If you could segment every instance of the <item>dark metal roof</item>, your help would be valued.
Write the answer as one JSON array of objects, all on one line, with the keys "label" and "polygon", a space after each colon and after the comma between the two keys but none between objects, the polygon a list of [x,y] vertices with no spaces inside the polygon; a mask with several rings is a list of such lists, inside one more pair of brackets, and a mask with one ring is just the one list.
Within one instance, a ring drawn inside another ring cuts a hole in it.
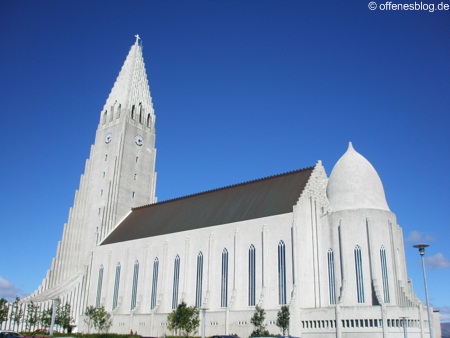
[{"label": "dark metal roof", "polygon": [[192,195],[136,208],[120,223],[102,243],[102,245],[184,231],[247,220],[292,212],[293,207],[297,202],[311,174],[313,167],[303,169],[244,183]]}]

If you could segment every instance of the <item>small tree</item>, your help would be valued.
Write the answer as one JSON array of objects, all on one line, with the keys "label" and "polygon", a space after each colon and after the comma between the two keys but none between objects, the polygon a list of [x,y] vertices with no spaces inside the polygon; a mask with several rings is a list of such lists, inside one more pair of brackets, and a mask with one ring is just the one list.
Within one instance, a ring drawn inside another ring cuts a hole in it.
[{"label": "small tree", "polygon": [[99,333],[107,333],[112,324],[111,314],[106,311],[104,307],[105,306],[102,306],[95,309],[95,314],[93,318],[93,324],[94,328],[98,330]]},{"label": "small tree", "polygon": [[251,317],[251,322],[254,326],[255,327],[254,331],[249,335],[251,336],[258,336],[256,337],[266,336],[270,335],[268,331],[266,329],[266,325],[264,324],[265,316],[265,310],[257,305],[255,308],[255,312],[252,318]]},{"label": "small tree", "polygon": [[194,307],[188,307],[186,303],[182,301],[177,307],[177,308],[170,313],[167,318],[169,330],[174,331],[180,330],[185,337],[189,337],[190,334],[196,332],[200,322],[199,317],[199,309]]},{"label": "small tree", "polygon": [[42,311],[40,318],[40,322],[44,328],[45,328],[49,329],[51,325],[52,314],[53,310],[53,306],[46,310]]},{"label": "small tree", "polygon": [[55,319],[55,323],[60,326],[69,333],[70,324],[72,319],[71,314],[71,307],[70,305],[67,301],[64,306],[58,306]]},{"label": "small tree", "polygon": [[16,296],[16,298],[14,302],[13,303],[13,309],[10,315],[10,318],[17,326],[18,329],[20,325],[20,323],[24,314],[24,312],[20,303],[20,298]]},{"label": "small tree", "polygon": [[0,298],[0,329],[2,328],[3,322],[5,322],[8,318],[9,307],[8,302],[5,298]]},{"label": "small tree", "polygon": [[283,334],[284,337],[289,328],[290,316],[289,307],[285,305],[283,305],[277,314],[277,320],[276,325],[282,330]]},{"label": "small tree", "polygon": [[32,300],[31,302],[27,304],[27,315],[26,319],[27,325],[27,329],[30,330],[31,328],[36,326],[39,320],[38,311],[38,306],[34,304],[34,303]]},{"label": "small tree", "polygon": [[85,322],[88,328],[88,333],[90,333],[90,328],[92,327],[94,318],[96,314],[96,309],[94,306],[90,306],[88,307],[87,307],[84,313],[84,316],[87,318],[84,318],[84,322]]}]

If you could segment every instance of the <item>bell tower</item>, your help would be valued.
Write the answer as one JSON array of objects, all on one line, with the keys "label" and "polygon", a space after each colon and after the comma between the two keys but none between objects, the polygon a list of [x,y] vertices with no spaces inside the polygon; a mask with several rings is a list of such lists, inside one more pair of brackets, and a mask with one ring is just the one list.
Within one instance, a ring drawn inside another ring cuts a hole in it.
[{"label": "bell tower", "polygon": [[156,202],[155,191],[156,180],[155,165],[156,154],[155,143],[155,116],[146,73],[139,36],[136,34],[136,43],[132,46],[101,113],[92,154],[93,166],[96,172],[92,172],[92,185],[98,190],[92,192],[93,213],[92,217],[96,219],[96,234],[95,243],[101,241],[130,210],[130,208]]},{"label": "bell tower", "polygon": [[155,139],[155,115],[142,53],[143,47],[137,34],[136,39],[129,52],[100,115],[94,143],[91,147],[90,156],[86,161],[84,173],[81,175],[79,189],[75,192],[74,203],[69,212],[68,220],[64,227],[62,239],[58,244],[56,255],[47,274],[38,290],[28,298],[36,302],[47,302],[57,297],[70,303],[76,315],[83,312],[86,295],[86,286],[90,275],[92,251],[114,227],[122,219],[135,207],[156,202],[155,191],[156,181],[155,162],[156,158]]}]

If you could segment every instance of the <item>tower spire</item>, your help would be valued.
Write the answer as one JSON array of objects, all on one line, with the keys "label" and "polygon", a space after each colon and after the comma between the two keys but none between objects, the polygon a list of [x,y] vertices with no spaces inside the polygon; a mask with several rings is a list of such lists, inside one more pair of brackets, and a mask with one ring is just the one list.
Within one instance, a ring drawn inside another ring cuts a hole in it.
[{"label": "tower spire", "polygon": [[154,119],[154,113],[152,101],[142,51],[142,46],[138,41],[142,41],[139,35],[135,35],[136,41],[132,46],[120,71],[102,111],[102,117],[105,112],[116,111],[120,109],[121,112],[131,112],[139,107]]}]

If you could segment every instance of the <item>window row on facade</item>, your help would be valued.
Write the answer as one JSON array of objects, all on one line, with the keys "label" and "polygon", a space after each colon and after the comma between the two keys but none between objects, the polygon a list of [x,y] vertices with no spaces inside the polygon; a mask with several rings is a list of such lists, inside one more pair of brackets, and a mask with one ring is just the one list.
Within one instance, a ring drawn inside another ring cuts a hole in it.
[{"label": "window row on facade", "polygon": [[[364,280],[363,260],[362,258],[361,247],[357,244],[354,249],[354,259],[356,286],[357,303],[365,303]],[[329,249],[327,253],[328,282],[329,296],[329,304],[336,304],[336,283],[335,270],[334,253],[332,249]],[[390,303],[389,284],[387,261],[386,254],[386,250],[383,245],[380,249],[380,257],[382,277],[383,294],[385,303]]]},{"label": "window row on facade", "polygon": [[[280,241],[278,245],[277,256],[278,302],[281,306],[287,303],[286,258],[286,247],[284,242]],[[248,291],[247,293],[249,306],[256,306],[256,283],[257,277],[256,250],[253,244],[248,248]],[[361,248],[358,244],[354,249],[354,253],[356,288],[356,294],[358,303],[364,303],[365,301],[363,268]],[[220,290],[220,307],[228,307],[228,276],[229,278],[228,250],[224,248],[221,255]],[[328,282],[329,296],[329,304],[337,304],[336,293],[335,259],[333,250],[329,249],[327,253]],[[203,253],[199,252],[197,256],[196,267],[195,300],[195,307],[202,307],[203,283]],[[179,290],[181,261],[179,255],[175,255],[172,286],[172,308],[175,309],[179,302]],[[384,302],[390,303],[388,273],[387,266],[386,251],[383,245],[380,250],[380,256]],[[156,256],[153,263],[153,267],[150,304],[150,309],[156,308],[158,286],[159,266],[159,260]],[[134,262],[130,309],[133,310],[136,306],[136,302],[139,273],[139,261]],[[112,308],[117,308],[120,283],[121,271],[121,264],[117,263],[115,271]],[[98,272],[98,280],[96,300],[96,307],[100,306],[102,285],[103,281],[103,265],[101,265]]]},{"label": "window row on facade", "polygon": [[[286,251],[284,242],[280,241],[278,245],[278,292],[279,304],[286,304],[286,290],[287,286],[286,279]],[[248,306],[256,306],[256,250],[254,245],[250,245],[248,252]],[[220,307],[224,308],[228,306],[229,282],[229,257],[228,250],[224,248],[221,255],[220,290]],[[196,267],[195,300],[195,307],[202,307],[203,283],[203,253],[199,252],[197,256]],[[173,268],[172,295],[171,308],[175,309],[179,302],[179,291],[181,262],[180,255],[175,256]],[[157,256],[153,263],[152,282],[151,286],[150,309],[154,309],[157,304],[157,300],[159,269],[159,260]],[[136,309],[136,304],[139,275],[139,262],[136,260],[134,264],[131,297],[130,310]],[[112,302],[112,309],[115,309],[118,305],[120,283],[122,266],[118,262],[115,268],[113,297]],[[95,303],[98,308],[101,304],[101,298],[103,282],[104,266],[100,265],[98,272],[98,276],[96,298]]]}]

